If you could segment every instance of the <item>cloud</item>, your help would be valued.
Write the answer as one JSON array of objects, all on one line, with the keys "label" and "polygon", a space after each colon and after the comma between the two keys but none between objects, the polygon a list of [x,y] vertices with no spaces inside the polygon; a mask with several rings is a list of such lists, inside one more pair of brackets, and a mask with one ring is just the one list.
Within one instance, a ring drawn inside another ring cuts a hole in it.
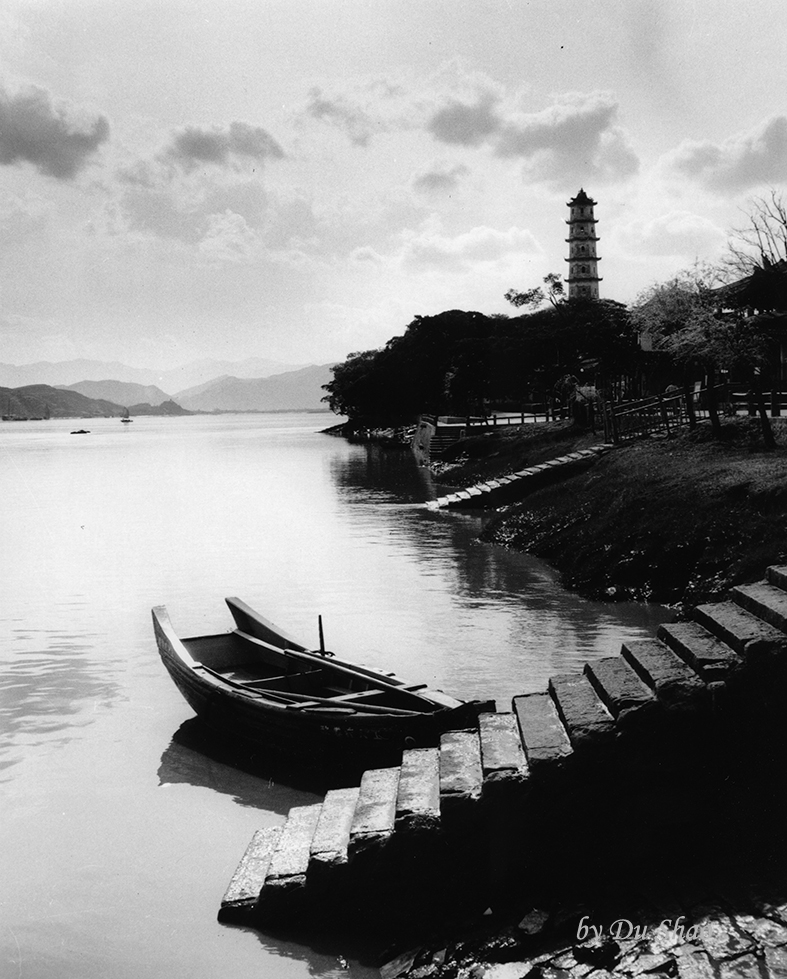
[{"label": "cloud", "polygon": [[630,176],[638,172],[639,162],[623,129],[616,124],[619,103],[607,92],[569,93],[560,97],[554,104],[539,112],[527,114],[503,111],[497,94],[479,93],[474,103],[463,102],[453,98],[429,119],[426,129],[439,141],[472,147],[486,144],[499,158],[522,160],[524,177],[535,182],[544,182],[559,186],[568,181],[609,181]]},{"label": "cloud", "polygon": [[459,184],[461,179],[469,174],[469,169],[461,163],[450,168],[443,165],[435,164],[427,170],[414,176],[412,180],[412,186],[415,191],[429,195],[443,193],[449,193],[455,190]]},{"label": "cloud", "polygon": [[350,254],[350,262],[359,266],[382,265],[385,263],[385,257],[371,246],[366,245],[354,249]]},{"label": "cloud", "polygon": [[715,256],[723,246],[726,239],[725,232],[711,221],[694,213],[680,210],[668,213],[649,221],[638,220],[617,228],[614,236],[617,247],[627,254],[633,255],[694,258]]},{"label": "cloud", "polygon": [[13,95],[0,88],[0,165],[30,163],[42,173],[60,180],[72,180],[87,166],[91,158],[109,137],[109,122],[102,114],[90,119],[63,103],[53,104],[48,92],[40,88],[32,87]]},{"label": "cloud", "polygon": [[309,93],[305,112],[307,116],[335,127],[344,132],[354,145],[362,147],[367,146],[373,133],[379,131],[383,128],[381,121],[375,119],[364,109],[343,95],[326,96],[319,87],[313,87]]},{"label": "cloud", "polygon": [[783,182],[787,170],[787,116],[772,116],[749,132],[736,135],[720,143],[687,140],[661,160],[665,167],[681,176],[690,178],[716,192],[739,191],[762,184]]},{"label": "cloud", "polygon": [[205,216],[176,198],[166,189],[155,189],[142,186],[131,186],[126,190],[121,199],[122,212],[131,229],[152,234],[163,239],[172,239],[193,244],[199,240],[205,225]]},{"label": "cloud", "polygon": [[529,231],[513,227],[506,232],[484,226],[476,227],[467,232],[451,237],[445,235],[430,221],[420,232],[406,232],[404,244],[399,257],[401,264],[408,269],[420,269],[429,268],[455,272],[466,271],[479,264],[493,264],[514,255],[532,255],[541,253],[541,247]]},{"label": "cloud", "polygon": [[199,244],[199,251],[214,262],[247,263],[252,260],[259,250],[259,239],[241,216],[228,210],[221,214],[210,215],[207,232]]},{"label": "cloud", "polygon": [[449,99],[446,105],[435,112],[427,122],[427,130],[437,139],[442,142],[467,146],[478,146],[500,130],[504,122],[495,110],[498,99],[496,95],[490,92],[480,92],[474,104],[468,104],[455,98]]},{"label": "cloud", "polygon": [[235,162],[237,157],[244,157],[262,163],[268,159],[282,159],[286,155],[278,143],[264,128],[251,126],[243,122],[233,122],[225,129],[214,127],[210,129],[188,126],[174,134],[171,143],[164,151],[163,158],[173,162],[187,172],[205,164],[226,167]]}]

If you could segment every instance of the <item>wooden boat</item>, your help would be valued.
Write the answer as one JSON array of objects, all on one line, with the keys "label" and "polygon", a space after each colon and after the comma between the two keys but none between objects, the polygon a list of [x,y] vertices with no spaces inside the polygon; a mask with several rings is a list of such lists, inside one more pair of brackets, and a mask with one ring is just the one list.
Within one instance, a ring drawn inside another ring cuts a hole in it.
[{"label": "wooden boat", "polygon": [[441,731],[471,726],[481,711],[494,710],[494,702],[463,702],[422,684],[412,684],[390,673],[383,673],[342,660],[329,653],[310,650],[235,597],[226,599],[237,628],[225,634],[179,639],[163,606],[152,609],[155,635],[161,658],[178,688],[199,718],[221,737],[239,741],[261,755],[262,764],[282,762],[355,775],[368,768],[397,764],[405,747],[437,745]]}]

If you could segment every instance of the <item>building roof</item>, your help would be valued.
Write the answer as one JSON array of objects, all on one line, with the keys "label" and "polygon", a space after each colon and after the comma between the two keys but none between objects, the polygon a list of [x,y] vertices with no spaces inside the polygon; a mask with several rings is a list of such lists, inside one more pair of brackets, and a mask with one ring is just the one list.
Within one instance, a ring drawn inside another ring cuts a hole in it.
[{"label": "building roof", "polygon": [[713,290],[712,294],[722,305],[740,306],[763,310],[787,310],[787,260],[783,260],[754,270],[752,274],[741,279]]},{"label": "building roof", "polygon": [[580,188],[580,190],[573,200],[567,202],[567,206],[580,205],[594,205],[598,203],[587,195],[583,188]]}]

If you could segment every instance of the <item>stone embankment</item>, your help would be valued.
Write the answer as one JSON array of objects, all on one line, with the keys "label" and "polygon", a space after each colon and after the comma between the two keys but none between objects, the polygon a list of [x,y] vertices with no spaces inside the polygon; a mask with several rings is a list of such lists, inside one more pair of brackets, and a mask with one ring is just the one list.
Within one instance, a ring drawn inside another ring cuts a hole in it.
[{"label": "stone embankment", "polygon": [[[728,859],[752,852],[752,864],[763,848],[782,840],[787,734],[787,567],[772,567],[762,582],[733,589],[729,601],[697,607],[688,620],[661,626],[656,639],[625,642],[619,655],[587,663],[582,673],[553,677],[546,691],[514,696],[510,711],[483,713],[473,728],[443,733],[439,747],[405,750],[401,766],[365,772],[359,787],[329,791],[321,804],[292,809],[283,827],[262,830],[254,836],[222,901],[219,919],[266,929],[333,925],[357,932],[379,929],[390,937],[444,927],[459,917],[518,907],[598,906],[604,895],[629,893],[646,878],[661,884],[667,875],[691,884],[699,850],[722,880]],[[545,979],[582,979],[597,967],[578,972],[563,966],[542,970]],[[712,979],[698,967],[690,979]]]}]

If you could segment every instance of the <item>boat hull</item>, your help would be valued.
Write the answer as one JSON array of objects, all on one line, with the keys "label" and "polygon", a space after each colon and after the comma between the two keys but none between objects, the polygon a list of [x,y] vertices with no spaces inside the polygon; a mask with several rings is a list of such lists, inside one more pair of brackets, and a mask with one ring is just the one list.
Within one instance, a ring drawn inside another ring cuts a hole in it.
[{"label": "boat hull", "polygon": [[202,723],[226,743],[233,743],[254,754],[262,766],[288,764],[300,769],[315,769],[335,777],[355,777],[367,769],[399,764],[403,749],[437,745],[442,731],[470,725],[480,710],[490,708],[490,704],[467,703],[455,708],[420,714],[367,714],[339,706],[308,709],[272,703],[261,693],[242,689],[203,669],[154,614],[154,625],[159,652],[165,667],[183,696]]}]

